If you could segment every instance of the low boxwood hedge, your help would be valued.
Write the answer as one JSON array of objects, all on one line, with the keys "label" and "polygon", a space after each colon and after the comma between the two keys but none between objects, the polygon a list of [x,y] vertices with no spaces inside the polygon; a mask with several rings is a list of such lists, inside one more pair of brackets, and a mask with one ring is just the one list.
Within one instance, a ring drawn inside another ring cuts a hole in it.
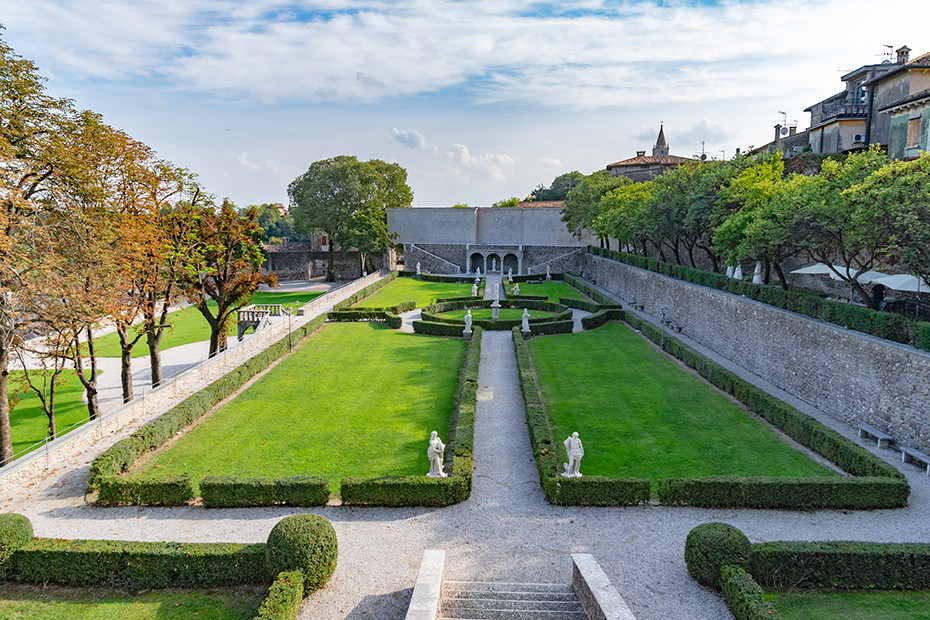
[{"label": "low boxwood hedge", "polygon": [[308,513],[287,516],[278,522],[270,531],[265,548],[265,561],[269,572],[276,575],[288,571],[300,571],[303,576],[303,596],[308,596],[324,585],[332,575],[336,567],[338,555],[338,543],[335,530],[329,521],[320,516]]},{"label": "low boxwood hedge", "polygon": [[425,476],[377,477],[366,478],[356,477],[343,478],[341,482],[342,504],[381,506],[421,506],[440,507],[462,502],[469,498],[471,491],[474,418],[477,399],[477,381],[483,329],[476,327],[464,360],[453,424],[454,429],[448,442],[453,453],[451,474],[444,478],[430,478]]},{"label": "low boxwood hedge", "polygon": [[[536,317],[529,317],[529,324],[551,323],[567,321],[571,323],[572,315],[571,310],[563,305],[549,303],[546,298],[534,299],[527,299],[523,298],[515,299],[508,298],[499,301],[501,308],[509,308],[536,310],[554,313],[554,316]],[[477,300],[471,298],[464,301],[446,301],[433,304],[423,309],[421,315],[423,322],[434,323],[443,323],[457,326],[459,330],[459,336],[464,328],[464,318],[442,317],[443,313],[450,311],[491,307],[493,300]],[[522,319],[487,320],[473,319],[472,325],[489,330],[507,330],[522,326]],[[565,329],[564,325],[559,327],[549,326],[547,332],[540,331],[539,333],[567,333],[553,330]],[[451,330],[436,330],[445,332],[437,335],[452,335]],[[421,333],[432,333],[425,331]]]},{"label": "low boxwood hedge", "polygon": [[657,261],[651,258],[588,246],[588,251],[592,254],[673,277],[681,280],[740,295],[784,309],[896,342],[912,345],[925,350],[930,350],[930,323],[912,320],[898,314],[875,311],[865,307],[823,299],[811,291],[789,290],[728,278],[724,275]]},{"label": "low boxwood hedge", "polygon": [[688,535],[685,548],[685,559],[689,573],[700,583],[721,590],[736,620],[761,620],[781,617],[762,597],[764,588],[775,590],[789,589],[892,590],[930,590],[930,543],[875,543],[851,541],[807,542],[779,541],[753,544],[735,527],[720,523],[707,523],[695,527]]},{"label": "low boxwood hedge", "polygon": [[564,274],[564,280],[587,296],[603,306],[610,306],[616,303],[614,300],[600,292],[578,278],[575,277],[568,274]]},{"label": "low boxwood hedge", "polygon": [[258,614],[254,620],[292,620],[296,618],[299,607],[304,597],[304,579],[302,571],[281,571],[270,587],[267,597],[259,607]]},{"label": "low boxwood hedge", "polygon": [[307,507],[325,505],[329,498],[329,479],[324,477],[303,476],[273,479],[269,478],[245,478],[226,476],[208,476],[199,483],[201,499],[205,508],[215,508],[283,505]]},{"label": "low boxwood hedge", "polygon": [[96,481],[98,491],[97,504],[104,506],[131,505],[164,506],[184,506],[195,498],[194,484],[188,474],[181,475],[158,479],[146,476],[99,476]]},{"label": "low boxwood hedge", "polygon": [[454,324],[420,320],[412,323],[413,329],[415,333],[437,336],[452,337],[463,337],[464,326]]},{"label": "low boxwood hedge", "polygon": [[31,523],[27,517],[13,513],[0,514],[0,579],[6,578],[7,563],[14,553],[32,539],[34,535]]},{"label": "low boxwood hedge", "polygon": [[409,304],[414,304],[414,302],[403,302],[405,303],[389,308],[362,308],[327,312],[327,320],[333,322],[348,322],[371,321],[383,322],[389,327],[393,329],[399,329],[402,325],[402,318],[397,314],[407,311],[403,309]]}]

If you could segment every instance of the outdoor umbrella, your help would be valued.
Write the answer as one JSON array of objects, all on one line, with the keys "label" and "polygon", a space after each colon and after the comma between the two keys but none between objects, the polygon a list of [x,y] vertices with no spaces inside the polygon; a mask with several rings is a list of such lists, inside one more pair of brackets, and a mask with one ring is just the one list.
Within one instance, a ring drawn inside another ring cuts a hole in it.
[{"label": "outdoor umbrella", "polygon": [[901,291],[918,292],[915,312],[915,318],[919,317],[920,297],[921,291],[930,291],[930,285],[923,279],[913,275],[907,274],[897,274],[893,275],[888,275],[875,279],[874,282],[879,283],[891,289]]}]

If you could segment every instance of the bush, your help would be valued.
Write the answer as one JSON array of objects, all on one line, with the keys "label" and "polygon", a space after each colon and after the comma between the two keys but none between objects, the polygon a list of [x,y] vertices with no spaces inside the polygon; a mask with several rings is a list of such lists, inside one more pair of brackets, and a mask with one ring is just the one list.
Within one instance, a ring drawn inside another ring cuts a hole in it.
[{"label": "bush", "polygon": [[10,513],[0,515],[0,580],[5,576],[7,562],[17,550],[33,539],[33,529],[30,520],[22,515]]},{"label": "bush", "polygon": [[617,506],[634,505],[648,502],[651,495],[651,484],[649,479],[621,478],[614,478],[599,476],[586,475],[581,478],[567,478],[559,476],[554,476],[547,486],[553,487],[551,497],[546,498],[551,502],[557,504],[583,506]]},{"label": "bush", "polygon": [[427,321],[414,321],[412,325],[415,333],[438,336],[455,337],[462,337],[464,326],[460,324],[451,324]]},{"label": "bush", "polygon": [[300,571],[287,571],[279,574],[270,587],[266,598],[259,608],[256,620],[292,620],[296,618],[299,606],[303,599],[304,585],[304,577]]},{"label": "bush", "polygon": [[764,593],[762,589],[749,573],[739,566],[725,565],[721,571],[721,589],[725,599],[736,620],[779,620],[781,616],[768,601],[764,601]]},{"label": "bush", "polygon": [[930,544],[897,543],[835,542],[772,542],[753,545],[748,568],[756,580],[765,587],[774,589],[795,588],[893,589],[919,590],[930,589]]},{"label": "bush", "polygon": [[131,476],[124,477],[110,476],[100,476],[97,480],[98,494],[97,503],[106,506],[112,506],[128,504],[154,506],[182,506],[187,504],[195,498],[194,486],[188,473],[166,478],[139,477]]},{"label": "bush", "polygon": [[193,588],[266,583],[265,544],[142,542],[96,540],[70,540],[35,538],[13,554],[9,574],[13,580],[40,584],[47,583],[83,587],[96,586],[141,589],[175,587]]},{"label": "bush", "polygon": [[284,505],[295,506],[314,506],[325,505],[329,498],[329,482],[327,478],[306,476],[275,479],[265,478],[243,478],[224,476],[209,476],[200,481],[200,491],[204,507],[211,508]]},{"label": "bush", "polygon": [[699,525],[692,529],[687,536],[684,556],[689,574],[702,585],[716,589],[720,589],[721,571],[724,566],[729,565],[745,568],[748,564],[751,552],[751,545],[745,534],[738,529],[727,524],[714,522]]},{"label": "bush", "polygon": [[531,319],[530,325],[531,335],[540,335],[563,334],[572,333],[574,329],[574,320],[559,320],[533,323]]},{"label": "bush", "polygon": [[269,534],[266,546],[266,562],[269,572],[274,575],[287,571],[300,571],[304,578],[304,596],[309,595],[324,585],[335,570],[338,553],[338,544],[335,531],[329,521],[320,516],[312,514],[298,514],[285,517],[274,526]]},{"label": "bush", "polygon": [[583,329],[588,330],[597,328],[610,321],[617,320],[623,320],[626,315],[625,312],[618,308],[602,308],[590,315],[586,316],[581,319]]}]

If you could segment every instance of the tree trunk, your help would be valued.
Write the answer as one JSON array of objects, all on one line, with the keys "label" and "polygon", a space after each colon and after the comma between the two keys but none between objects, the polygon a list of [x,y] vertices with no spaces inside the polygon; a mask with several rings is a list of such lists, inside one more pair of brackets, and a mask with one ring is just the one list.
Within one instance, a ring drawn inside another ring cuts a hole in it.
[{"label": "tree trunk", "polygon": [[129,326],[121,322],[117,327],[121,350],[121,363],[120,372],[123,402],[127,403],[134,398],[131,367],[131,357],[132,345],[129,344],[129,336],[128,332]]},{"label": "tree trunk", "polygon": [[152,388],[158,387],[163,382],[160,354],[160,342],[163,331],[162,327],[154,330],[146,330],[146,339],[149,349],[149,357],[151,376],[151,382]]},{"label": "tree trunk", "polygon": [[[328,259],[327,276],[326,281],[331,282],[336,282],[335,274],[334,263],[335,246],[334,240],[330,234],[328,237]],[[212,346],[212,336],[211,338],[211,348]]]},{"label": "tree trunk", "polygon": [[782,270],[780,262],[776,261],[773,264],[774,269],[779,279],[780,284],[783,290],[787,291],[789,288],[786,277]]},{"label": "tree trunk", "polygon": [[[852,283],[854,290],[859,293],[862,298],[866,304],[868,308],[873,310],[877,310],[874,300],[871,295],[866,292],[862,284],[857,280],[853,280]],[[852,303],[853,299],[850,299],[850,303]]]},{"label": "tree trunk", "polygon": [[[0,465],[5,465],[13,462],[13,457],[8,390],[9,358],[10,352],[7,342],[7,333],[0,327]],[[0,296],[0,305],[4,304],[3,296]]]},{"label": "tree trunk", "polygon": [[48,435],[50,440],[55,440],[57,436],[55,414],[55,382],[59,372],[55,372],[52,376],[49,385],[49,392],[46,410],[46,414],[48,419]]},{"label": "tree trunk", "polygon": [[89,418],[93,420],[98,418],[100,414],[98,400],[97,375],[97,368],[92,333],[92,328],[86,327],[88,351],[88,358],[90,361],[90,378],[86,377],[83,367],[83,359],[80,353],[79,344],[75,336],[75,353],[74,357],[75,369],[79,379],[85,388]]}]

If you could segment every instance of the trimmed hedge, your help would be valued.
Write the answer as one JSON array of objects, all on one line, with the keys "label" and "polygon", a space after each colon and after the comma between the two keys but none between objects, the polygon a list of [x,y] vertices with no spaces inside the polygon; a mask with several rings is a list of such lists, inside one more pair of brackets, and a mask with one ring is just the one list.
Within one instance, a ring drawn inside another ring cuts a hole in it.
[{"label": "trimmed hedge", "polygon": [[322,477],[304,476],[273,479],[267,478],[244,478],[225,476],[210,476],[203,479],[199,484],[203,507],[210,508],[241,507],[282,505],[305,507],[325,505],[329,498],[329,479]]},{"label": "trimmed hedge", "polygon": [[474,331],[464,360],[453,424],[454,429],[448,443],[453,448],[452,473],[446,478],[430,478],[425,476],[381,477],[368,478],[352,477],[341,479],[342,502],[347,505],[402,506],[421,506],[440,507],[462,502],[470,497],[472,481],[472,464],[474,419],[477,397],[477,380],[483,330],[478,326]]},{"label": "trimmed hedge", "polygon": [[530,333],[535,336],[540,335],[563,334],[572,333],[574,329],[574,320],[555,320],[557,321],[536,322],[538,323],[530,322]]},{"label": "trimmed hedge", "polygon": [[96,586],[141,589],[175,587],[208,587],[267,583],[268,575],[265,564],[265,544],[145,542],[98,540],[72,540],[35,538],[14,553],[8,575],[12,580],[40,584],[49,582],[63,585],[83,587]]},{"label": "trimmed hedge", "polygon": [[195,498],[194,486],[189,474],[182,474],[160,479],[145,476],[118,477],[114,476],[99,476],[96,481],[98,491],[97,504],[104,506],[131,505],[164,506],[184,506]]},{"label": "trimmed hedge", "polygon": [[[129,470],[139,457],[159,447],[181,430],[207,412],[215,405],[239,389],[242,385],[289,351],[289,336],[284,336],[280,340],[196,393],[187,398],[167,412],[144,425],[129,437],[119,441],[95,458],[91,464],[87,491],[99,490],[101,481]],[[324,324],[327,315],[320,315],[293,331],[291,336],[298,342]],[[128,477],[129,482],[142,479]]]},{"label": "trimmed hedge", "polygon": [[327,321],[334,322],[382,321],[389,327],[393,329],[399,329],[402,325],[402,319],[398,314],[407,310],[399,309],[415,302],[405,302],[402,304],[389,308],[366,308],[346,310],[334,311],[327,313]]},{"label": "trimmed hedge", "polygon": [[578,278],[575,277],[568,274],[565,274],[563,279],[568,283],[596,302],[603,306],[611,306],[617,303],[614,300],[595,289]]},{"label": "trimmed hedge", "polygon": [[725,565],[721,569],[720,588],[728,605],[736,620],[780,620],[782,616],[775,609],[770,602],[765,600],[763,590],[748,572],[739,566]]},{"label": "trimmed hedge", "polygon": [[0,514],[0,580],[6,577],[6,565],[15,552],[29,542],[34,536],[31,522],[25,516],[13,513]]},{"label": "trimmed hedge", "polygon": [[536,378],[535,370],[524,337],[518,328],[513,328],[512,333],[516,352],[520,384],[526,405],[527,420],[533,452],[545,497],[550,503],[565,505],[606,506],[633,505],[649,501],[651,490],[650,480],[631,478],[627,479],[611,478],[600,476],[585,476],[581,478],[565,478],[560,475],[562,445],[554,440],[551,425]]},{"label": "trimmed hedge", "polygon": [[413,328],[415,333],[437,336],[452,337],[463,337],[464,325],[459,325],[420,320],[412,323]]},{"label": "trimmed hedge", "polygon": [[[470,298],[465,301],[449,301],[436,303],[424,308],[421,314],[423,322],[455,325],[459,330],[458,336],[464,328],[464,319],[440,316],[445,312],[457,310],[483,308],[490,308],[494,300],[477,300]],[[544,301],[548,298],[532,299],[521,298],[515,299],[506,299],[500,300],[500,307],[505,308],[525,309],[553,312],[556,316],[538,317],[529,317],[530,325],[544,323],[571,322],[572,318],[571,310],[564,306]],[[494,321],[474,319],[472,325],[489,330],[508,330],[522,326],[522,319],[510,319]],[[551,325],[538,333],[566,333],[564,325],[556,326]],[[450,330],[436,330],[443,332],[435,335],[453,335]],[[429,331],[417,333],[434,333]],[[423,329],[434,329],[430,326]],[[417,328],[415,322],[414,326],[415,332]]]},{"label": "trimmed hedge", "polygon": [[685,548],[685,560],[690,575],[704,585],[720,589],[737,620],[760,620],[781,617],[763,598],[763,587],[775,590],[787,589],[896,590],[930,590],[930,543],[812,542],[781,541],[751,544],[741,531],[727,524],[708,523],[694,527],[688,535]]},{"label": "trimmed hedge", "polygon": [[295,620],[299,607],[303,599],[304,585],[304,579],[302,571],[282,571],[277,577],[270,587],[266,598],[259,608],[258,614],[254,620]]},{"label": "trimmed hedge", "polygon": [[911,320],[901,315],[873,310],[852,304],[829,301],[810,291],[785,291],[779,288],[731,279],[724,275],[657,261],[651,258],[588,246],[589,253],[673,277],[681,280],[740,295],[784,309],[899,343],[909,344],[925,350],[930,350],[930,323]]},{"label": "trimmed hedge", "polygon": [[308,596],[324,585],[332,575],[336,567],[338,555],[338,543],[335,530],[329,521],[320,516],[308,513],[287,516],[278,522],[270,531],[265,548],[265,560],[271,575],[287,571],[300,571],[303,576],[303,595]]},{"label": "trimmed hedge", "polygon": [[617,320],[624,320],[625,312],[619,308],[611,308],[599,309],[592,314],[584,317],[581,320],[583,329],[586,330],[594,329],[601,326],[610,321]]}]

